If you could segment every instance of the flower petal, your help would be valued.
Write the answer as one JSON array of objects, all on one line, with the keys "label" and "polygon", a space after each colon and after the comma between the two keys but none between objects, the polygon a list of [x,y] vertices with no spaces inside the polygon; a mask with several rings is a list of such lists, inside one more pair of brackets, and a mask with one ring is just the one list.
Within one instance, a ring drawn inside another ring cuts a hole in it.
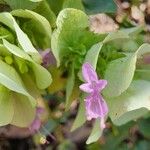
[{"label": "flower petal", "polygon": [[99,97],[98,97],[94,95],[94,97],[92,94],[90,95],[85,99],[86,111],[87,120],[91,120],[93,118],[99,118],[97,117],[102,118],[106,117],[105,116],[108,112],[108,108],[106,103],[100,94]]},{"label": "flower petal", "polygon": [[102,96],[101,96],[98,102],[99,102],[100,111],[99,114],[101,118],[102,118],[106,116],[108,112],[108,107],[105,101]]},{"label": "flower petal", "polygon": [[32,123],[29,128],[31,132],[31,133],[35,133],[36,132],[40,129],[41,125],[41,121],[37,116]]},{"label": "flower petal", "polygon": [[92,66],[88,63],[84,63],[82,67],[82,72],[84,80],[88,82],[95,81],[99,80],[98,79],[97,74]]},{"label": "flower petal", "polygon": [[42,107],[37,107],[36,111],[37,115],[39,115],[43,113],[44,113],[44,108]]},{"label": "flower petal", "polygon": [[87,93],[90,93],[94,91],[90,88],[91,83],[90,85],[90,83],[86,83],[79,86],[79,88],[83,91]]},{"label": "flower petal", "polygon": [[97,83],[100,91],[105,88],[107,84],[107,80],[98,80],[98,83]]},{"label": "flower petal", "polygon": [[50,65],[55,66],[56,66],[56,60],[51,50],[49,49],[47,49],[43,51],[41,49],[39,52],[42,57],[42,61],[43,61],[42,65],[46,68],[50,66]]},{"label": "flower petal", "polygon": [[93,113],[93,110],[91,108],[91,99],[86,98],[85,100],[86,110],[86,114],[87,120],[90,120],[94,118],[98,118],[99,116],[97,114]]}]

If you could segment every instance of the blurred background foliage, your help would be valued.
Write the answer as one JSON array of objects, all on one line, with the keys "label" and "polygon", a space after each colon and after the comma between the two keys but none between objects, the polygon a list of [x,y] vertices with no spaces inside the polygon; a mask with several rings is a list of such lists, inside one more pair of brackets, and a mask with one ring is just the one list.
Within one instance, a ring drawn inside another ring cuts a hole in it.
[{"label": "blurred background foliage", "polygon": [[[52,76],[55,76],[57,78],[53,85],[47,89],[47,93],[48,94],[44,95],[45,100],[49,107],[50,114],[50,118],[48,122],[44,124],[39,134],[35,135],[35,136],[23,139],[0,138],[0,149],[5,150],[13,149],[16,150],[21,148],[21,150],[34,149],[44,149],[49,150],[53,149],[62,150],[126,150],[150,150],[150,116],[149,114],[143,118],[130,122],[122,126],[118,127],[114,126],[111,122],[111,120],[107,120],[107,126],[101,138],[95,143],[88,145],[85,144],[86,140],[90,133],[93,122],[86,122],[83,127],[80,128],[73,132],[70,132],[71,127],[75,117],[77,113],[78,105],[76,101],[72,103],[70,111],[65,111],[65,94],[63,90],[61,90],[66,82],[66,74],[60,70],[54,70],[54,67],[49,69],[53,71]],[[97,33],[104,33],[117,30],[119,28],[125,28],[143,25],[145,30],[137,37],[136,37],[140,44],[144,41],[150,43],[150,0],[84,0],[45,0],[36,2],[36,0],[0,0],[0,11],[10,11],[16,9],[29,9],[34,11],[42,15],[47,18],[53,28],[57,27],[56,26],[56,18],[59,12],[64,8],[75,8],[83,10],[90,16],[90,22],[91,30]],[[47,136],[47,143],[43,144],[40,140],[41,134]],[[7,133],[12,127],[9,126],[5,129]],[[55,139],[50,135],[47,134],[51,132]],[[1,128],[0,133],[3,133],[3,128]],[[59,88],[54,86],[59,85]],[[59,90],[61,91],[56,91],[55,89]]]}]

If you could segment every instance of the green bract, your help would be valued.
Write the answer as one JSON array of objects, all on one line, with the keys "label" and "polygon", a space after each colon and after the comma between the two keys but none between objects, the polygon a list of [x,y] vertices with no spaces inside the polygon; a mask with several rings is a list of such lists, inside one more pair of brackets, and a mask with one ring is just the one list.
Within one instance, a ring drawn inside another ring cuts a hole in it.
[{"label": "green bract", "polygon": [[[36,107],[36,99],[41,98],[39,89],[44,89],[48,87],[51,83],[51,76],[49,72],[44,68],[40,65],[41,61],[41,57],[37,50],[35,49],[27,35],[23,32],[17,23],[14,17],[9,13],[0,13],[0,24],[3,29],[3,32],[1,32],[0,47],[0,96],[1,94],[0,103],[0,127],[8,124],[12,124],[21,127],[27,127],[31,124],[35,117]],[[36,22],[39,26],[43,26],[44,31],[45,35],[45,38],[50,40],[51,30],[50,26],[46,19],[39,15],[34,12],[30,11],[16,10],[16,12],[19,12],[19,15],[22,16],[26,15],[27,18],[37,17],[37,22]],[[42,24],[47,23],[46,27]],[[5,117],[1,116],[4,115]]]}]

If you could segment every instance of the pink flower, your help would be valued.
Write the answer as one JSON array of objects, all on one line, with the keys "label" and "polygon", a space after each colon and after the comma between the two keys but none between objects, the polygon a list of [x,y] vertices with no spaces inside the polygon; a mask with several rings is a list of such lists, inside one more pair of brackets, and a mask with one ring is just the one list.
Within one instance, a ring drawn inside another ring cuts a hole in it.
[{"label": "pink flower", "polygon": [[94,118],[100,118],[101,120],[101,128],[104,129],[105,127],[104,119],[108,112],[108,107],[106,103],[101,94],[101,92],[105,87],[107,85],[107,81],[105,80],[99,80],[97,74],[90,64],[88,63],[84,63],[82,67],[82,71],[83,77],[86,83],[80,85],[80,89],[85,92],[89,94],[88,95],[85,99],[86,111],[87,120],[90,120]]},{"label": "pink flower", "polygon": [[42,124],[39,116],[40,116],[40,113],[41,115],[44,111],[44,109],[40,107],[37,107],[36,114],[34,121],[32,123],[29,128],[31,132],[31,133],[35,133],[36,132],[40,129],[41,125]]}]

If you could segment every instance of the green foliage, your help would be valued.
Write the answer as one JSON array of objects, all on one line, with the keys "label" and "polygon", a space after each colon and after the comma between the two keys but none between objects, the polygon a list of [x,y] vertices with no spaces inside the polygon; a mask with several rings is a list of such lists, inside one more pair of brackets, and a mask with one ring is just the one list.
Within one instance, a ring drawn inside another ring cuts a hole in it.
[{"label": "green foliage", "polygon": [[[0,99],[0,113],[1,111],[0,120],[0,126],[5,126],[3,125],[11,124],[22,127],[26,127],[30,125],[33,120],[35,116],[35,107],[32,106],[28,98],[22,95],[12,92],[3,86],[1,86],[0,89],[1,98]],[[5,117],[1,116],[4,115],[5,115]]]},{"label": "green foliage", "polygon": [[[57,61],[59,67],[61,60],[62,62],[63,57],[67,55],[67,53],[69,50],[67,47],[72,46],[70,45],[74,44],[73,46],[77,43],[77,38],[78,38],[82,35],[79,34],[83,33],[81,31],[88,27],[88,19],[86,15],[81,11],[73,9],[66,9],[62,11],[61,11],[58,17],[56,22],[57,26],[57,30],[53,33],[52,38],[52,49]],[[75,33],[76,31],[76,34],[72,34]],[[70,47],[71,50],[72,47]],[[72,43],[75,42],[76,42],[76,43]],[[68,43],[69,45],[66,44]],[[82,23],[81,21],[82,19]]]},{"label": "green foliage", "polygon": [[[34,11],[43,16],[49,21],[50,25],[54,28],[56,25],[56,16],[52,10],[51,9],[51,4],[50,6],[46,0],[43,0],[34,10]],[[54,1],[53,2],[54,4]]]},{"label": "green foliage", "polygon": [[82,0],[64,0],[63,7],[64,8],[73,8],[78,9],[84,11],[84,6],[83,8]]},{"label": "green foliage", "polygon": [[28,93],[23,84],[20,78],[20,77],[14,68],[10,66],[4,62],[0,60],[0,66],[1,64],[0,73],[0,84],[4,85],[6,87],[11,90],[22,94],[28,97],[29,97],[29,100],[30,98],[32,104],[35,105],[35,102],[33,97]]},{"label": "green foliage", "polygon": [[125,150],[129,149],[128,145],[129,144],[125,141],[128,140],[128,137],[132,138],[132,135],[130,135],[129,130],[135,125],[134,122],[129,122],[128,124],[118,127],[116,127],[112,125],[111,126],[111,127],[106,130],[105,130],[104,134],[105,133],[102,138],[103,139],[105,139],[104,143],[100,143],[98,142],[88,145],[87,144],[87,149],[90,150],[97,150],[101,149],[106,150],[110,149],[113,150],[117,150],[115,149],[120,150],[125,149]]},{"label": "green foliage", "polygon": [[[0,86],[0,95],[1,93],[0,102],[0,119],[1,117],[0,122],[0,126],[3,126],[9,124],[11,122],[13,115],[13,106],[12,102],[10,98],[10,94],[8,89],[1,85]],[[5,118],[4,116],[5,114]]]},{"label": "green foliage", "polygon": [[144,118],[146,119],[142,119],[138,121],[138,124],[140,132],[147,138],[150,138],[150,127],[149,129],[150,118]]},{"label": "green foliage", "polygon": [[84,96],[82,96],[82,98],[80,100],[80,104],[79,108],[78,113],[75,120],[71,129],[71,131],[73,131],[80,127],[84,124],[86,120],[85,111],[84,100]]},{"label": "green foliage", "polygon": [[[29,67],[31,67],[34,73],[37,85],[39,89],[43,89],[49,86],[51,82],[51,77],[48,71],[38,64],[33,61],[30,56],[23,51],[18,47],[12,44],[11,44],[5,40],[4,41],[4,46],[12,53],[17,56],[30,62]],[[46,81],[45,79],[50,79]]]},{"label": "green foliage", "polygon": [[19,94],[13,93],[12,92],[12,96],[11,101],[13,101],[13,105],[12,103],[14,111],[13,117],[10,123],[16,126],[22,127],[26,127],[30,126],[30,125],[34,119],[35,118],[36,108],[31,105],[27,97],[24,96]]},{"label": "green foliage", "polygon": [[[30,22],[29,20],[24,22],[23,24],[23,28],[26,33],[28,33],[28,35],[32,40],[34,44],[35,45],[39,48],[41,48],[45,49],[50,47],[51,33],[51,27],[49,23],[45,18],[45,17],[42,16],[32,11],[28,10],[23,10],[19,9],[21,10],[15,10],[10,13],[14,16],[22,19],[23,17],[25,21],[26,18],[30,19]],[[42,37],[42,39],[40,38],[38,37]]]},{"label": "green foliage", "polygon": [[115,40],[124,39],[128,39],[129,37],[129,36],[126,32],[120,31],[115,31],[117,32],[112,32],[108,34],[108,36],[104,39],[103,43],[107,43],[112,41]]},{"label": "green foliage", "polygon": [[54,0],[56,1],[52,0],[47,0],[47,2],[51,8],[52,10],[56,15],[57,16],[62,9],[67,8],[73,8],[77,9],[82,10],[84,11],[84,7],[81,0]]},{"label": "green foliage", "polygon": [[96,69],[98,58],[100,52],[103,45],[103,43],[100,43],[93,45],[88,51],[85,57],[85,58],[84,62],[88,62]]},{"label": "green foliage", "polygon": [[97,141],[100,137],[102,134],[102,130],[100,128],[100,120],[98,119],[96,120],[91,133],[87,141],[86,140],[86,144],[90,144]]},{"label": "green foliage", "polygon": [[[87,30],[89,24],[88,22],[88,18],[86,15],[86,14],[79,10],[71,8],[68,8],[61,11],[57,18],[56,25],[57,23],[57,28],[52,35],[52,44],[51,42],[53,53],[57,61],[57,64],[59,67],[60,63],[67,65],[66,66],[71,63],[74,62],[75,68],[80,68],[82,62],[82,58],[86,53],[87,50],[95,43],[99,40],[100,40],[100,38],[94,34],[88,31]],[[80,65],[77,64],[79,63]]]},{"label": "green foliage", "polygon": [[85,8],[87,13],[89,14],[104,13],[115,13],[117,8],[117,7],[114,1],[112,0],[104,0],[106,1],[102,0],[82,0],[83,2],[83,4]]},{"label": "green foliage", "polygon": [[32,9],[36,7],[39,3],[37,3],[43,0],[4,0],[11,8],[12,9]]},{"label": "green foliage", "polygon": [[7,13],[3,12],[5,13],[1,13],[0,16],[0,22],[1,22],[7,26],[11,29],[16,32],[17,39],[19,43],[24,50],[26,52],[30,55],[31,55],[34,60],[39,63],[41,63],[41,57],[38,52],[33,46],[27,35],[22,31],[15,20],[11,14],[6,12]]},{"label": "green foliage", "polygon": [[52,0],[47,0],[47,1],[53,12],[57,15],[58,15],[62,8],[64,1],[65,0],[54,0],[56,1]]},{"label": "green foliage", "polygon": [[[1,35],[0,43],[0,65],[1,63],[0,74],[1,94],[2,96],[0,102],[1,114],[5,114],[5,117],[0,116],[1,118],[0,126],[11,124],[21,127],[27,127],[31,124],[35,117],[36,105],[36,99],[41,97],[39,89],[45,89],[50,85],[51,81],[51,76],[49,72],[44,68],[40,65],[41,61],[41,57],[37,50],[33,47],[32,43],[28,37],[21,29],[14,18],[11,14],[6,12],[7,13],[0,13],[0,21],[2,25],[3,23],[1,30],[4,26],[8,30],[2,30]],[[50,26],[45,27],[45,23],[49,24],[47,20],[43,17],[31,11],[26,11],[30,13],[26,16],[28,16],[32,18],[37,19],[37,24],[39,24],[46,30],[44,34],[48,34],[52,32]],[[26,15],[26,14],[23,12],[19,15]],[[50,41],[50,34],[49,39]]]},{"label": "green foliage", "polygon": [[[84,62],[88,62],[89,63],[96,69],[98,58],[100,51],[103,45],[102,43],[98,43],[94,45],[88,50],[88,51],[85,57]],[[82,73],[81,68],[78,74],[79,78],[82,80],[83,80],[82,75]]]},{"label": "green foliage", "polygon": [[109,115],[114,124],[119,125],[125,124],[126,123],[130,121],[138,118],[146,114],[150,108],[149,95],[150,86],[150,82],[148,81],[140,80],[137,80],[133,81],[129,88],[122,94],[118,97],[107,99],[107,101],[109,105]]},{"label": "green foliage", "polygon": [[108,84],[106,88],[104,89],[103,94],[107,97],[113,97],[118,96],[128,88],[131,82],[134,75],[134,73],[136,65],[136,57],[137,59],[136,53],[132,54],[131,54],[119,59],[117,59],[111,62],[108,66],[105,73],[105,77],[104,77],[108,82]]},{"label": "green foliage", "polygon": [[[105,79],[109,82],[102,94],[106,100],[109,106],[109,113],[108,115],[114,124],[119,125],[127,124],[118,128],[112,125],[104,132],[104,136],[108,136],[107,133],[110,127],[113,133],[108,137],[108,141],[101,147],[98,143],[93,149],[126,149],[129,147],[123,142],[128,136],[127,130],[132,126],[126,123],[144,116],[149,113],[150,107],[149,96],[150,86],[150,65],[144,62],[145,56],[150,53],[150,44],[143,44],[144,39],[143,34],[140,34],[144,27],[142,26],[132,28],[122,29],[118,31],[107,34],[96,34],[90,31],[89,21],[89,17],[85,12],[92,14],[103,12],[112,13],[117,9],[114,1],[106,0],[105,2],[101,0],[34,0],[26,0],[22,1],[16,0],[4,0],[13,11],[11,13],[5,12],[0,14],[0,96],[0,126],[11,124],[21,127],[29,127],[35,117],[36,109],[36,99],[41,98],[41,91],[48,87],[52,81],[51,75],[48,70],[41,66],[42,59],[37,49],[43,49],[50,48],[55,56],[59,69],[54,67],[53,77],[58,81],[53,82],[53,86],[49,88],[49,92],[54,86],[53,93],[60,90],[56,84],[62,81],[61,90],[64,86],[64,80],[66,80],[66,110],[68,110],[73,100],[72,95],[76,92],[75,89],[82,82],[78,79],[82,80],[81,67],[84,62],[89,62],[97,72],[100,77]],[[85,95],[80,97],[80,104],[77,116],[72,127],[72,131],[82,126],[86,121],[84,99]],[[97,141],[102,134],[100,127],[100,120],[96,119],[90,135],[86,143],[89,144]],[[144,120],[138,122],[139,134],[146,138],[149,138],[149,119]],[[145,149],[150,146],[144,138],[137,142],[135,149]],[[57,149],[68,149],[75,148],[73,144],[69,141],[64,141]],[[51,131],[58,125],[58,121],[56,124],[51,120],[54,127],[49,126]],[[60,120],[64,123],[67,118],[67,112]],[[63,76],[66,72],[67,75],[63,81]],[[76,77],[78,72],[79,79]],[[76,91],[79,93],[78,87]]]},{"label": "green foliage", "polygon": [[72,101],[71,96],[72,92],[75,92],[73,90],[75,82],[75,76],[74,72],[74,68],[72,65],[72,68],[70,70],[69,75],[66,86],[66,110],[68,110],[70,106]]}]

